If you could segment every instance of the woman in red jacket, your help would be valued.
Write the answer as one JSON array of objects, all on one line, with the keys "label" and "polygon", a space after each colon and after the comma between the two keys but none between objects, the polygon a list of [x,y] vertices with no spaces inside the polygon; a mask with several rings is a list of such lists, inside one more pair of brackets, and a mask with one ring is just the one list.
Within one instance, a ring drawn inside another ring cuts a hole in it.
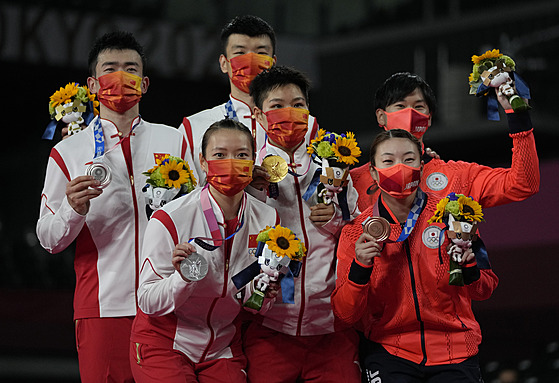
[{"label": "woman in red jacket", "polygon": [[[448,239],[441,232],[445,224],[427,222],[435,211],[439,198],[425,193],[418,188],[423,164],[421,160],[421,143],[405,130],[395,129],[380,133],[372,144],[370,169],[381,190],[381,196],[355,220],[343,229],[338,248],[337,286],[331,298],[335,315],[348,324],[363,332],[365,340],[363,360],[367,382],[482,382],[477,356],[481,335],[480,328],[471,310],[471,300],[482,300],[490,297],[498,282],[496,275],[491,271],[487,260],[469,252],[461,264],[465,286],[449,285],[449,257],[446,253]],[[363,223],[370,216],[384,217],[390,223],[391,235],[382,243],[363,231]]]}]

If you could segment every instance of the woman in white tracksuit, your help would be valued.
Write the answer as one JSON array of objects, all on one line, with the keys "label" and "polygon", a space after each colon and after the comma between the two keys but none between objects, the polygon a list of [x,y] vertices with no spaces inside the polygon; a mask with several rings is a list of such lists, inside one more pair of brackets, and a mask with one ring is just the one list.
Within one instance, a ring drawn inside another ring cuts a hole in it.
[{"label": "woman in white tracksuit", "polygon": [[[267,226],[274,226],[280,222],[276,210],[245,193],[244,188],[251,181],[254,156],[254,143],[250,131],[240,123],[226,119],[213,124],[205,133],[200,156],[201,167],[206,174],[207,185],[169,203],[154,213],[148,225],[142,250],[138,304],[140,309],[133,325],[131,341],[131,365],[136,382],[246,382],[245,360],[240,343],[239,324],[235,319],[243,307],[238,292],[230,278],[255,261],[256,235]],[[199,281],[192,281],[180,273],[180,262],[195,252],[206,259],[209,267],[207,275]],[[267,299],[277,295],[277,284],[268,291]]]}]

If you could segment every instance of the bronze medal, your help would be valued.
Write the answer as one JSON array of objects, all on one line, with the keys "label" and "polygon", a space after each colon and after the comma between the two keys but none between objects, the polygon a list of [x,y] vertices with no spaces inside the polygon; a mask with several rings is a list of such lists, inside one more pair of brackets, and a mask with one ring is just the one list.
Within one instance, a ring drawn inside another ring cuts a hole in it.
[{"label": "bronze medal", "polygon": [[373,237],[379,242],[384,241],[389,238],[391,230],[389,222],[385,218],[379,217],[369,217],[364,221],[362,225],[364,231]]}]

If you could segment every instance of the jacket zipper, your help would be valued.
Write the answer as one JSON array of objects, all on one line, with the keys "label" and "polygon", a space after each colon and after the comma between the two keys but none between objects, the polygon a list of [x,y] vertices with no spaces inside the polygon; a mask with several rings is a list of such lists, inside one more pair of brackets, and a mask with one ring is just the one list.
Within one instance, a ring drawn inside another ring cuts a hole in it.
[{"label": "jacket zipper", "polygon": [[[210,330],[210,339],[200,359],[200,363],[204,362],[207,355],[212,346],[215,339],[215,333],[213,328],[211,325],[211,317],[214,309],[219,299],[223,298],[227,295],[228,277],[228,273],[230,257],[230,252],[226,249],[228,249],[227,241],[222,245],[226,252],[225,256],[224,279],[222,293],[220,297],[214,299],[211,305],[206,319],[208,327]],[[232,241],[232,239],[227,240]]]},{"label": "jacket zipper", "polygon": [[418,297],[417,293],[413,267],[409,245],[408,238],[404,242],[404,246],[406,253],[410,275],[411,284],[414,303],[416,313],[416,317],[420,325],[421,346],[423,357],[423,359],[420,364],[425,365],[427,358],[425,340],[425,334],[424,323],[422,320],[420,310]]},{"label": "jacket zipper", "polygon": [[133,169],[132,157],[131,150],[131,135],[123,139],[121,144],[124,157],[129,177],[133,203],[134,213],[134,228],[135,232],[134,245],[135,269],[135,289],[134,291],[136,307],[138,307],[138,301],[137,292],[139,285],[139,238],[138,215],[138,205],[135,192]]},{"label": "jacket zipper", "polygon": [[307,257],[304,257],[300,276],[299,278],[301,281],[300,307],[298,319],[297,324],[296,336],[301,336],[301,332],[303,316],[305,308],[305,290],[306,268],[307,259],[310,252],[310,245],[307,236],[304,218],[304,214],[302,206],[302,197],[298,180],[295,176],[294,178],[295,184],[295,189],[297,194],[298,200],[298,204],[301,226],[305,243],[307,248]]}]

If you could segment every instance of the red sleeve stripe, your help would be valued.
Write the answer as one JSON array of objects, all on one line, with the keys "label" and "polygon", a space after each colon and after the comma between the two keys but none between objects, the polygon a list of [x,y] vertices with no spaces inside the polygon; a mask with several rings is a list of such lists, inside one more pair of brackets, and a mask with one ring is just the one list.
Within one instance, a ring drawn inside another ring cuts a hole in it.
[{"label": "red sleeve stripe", "polygon": [[164,211],[160,209],[153,213],[151,219],[156,219],[160,221],[165,227],[168,231],[172,238],[175,245],[179,244],[178,243],[178,234],[175,226],[174,223],[169,215]]},{"label": "red sleeve stripe", "polygon": [[57,164],[64,174],[68,180],[69,181],[71,180],[68,169],[67,168],[59,152],[54,148],[51,151],[50,156]]},{"label": "red sleeve stripe", "polygon": [[[187,145],[185,138],[183,136],[182,140],[181,149],[181,157],[184,161],[185,159],[185,154],[188,146]],[[190,168],[191,166],[192,168],[193,164],[188,164]]]},{"label": "red sleeve stripe", "polygon": [[194,159],[194,149],[192,132],[192,128],[190,122],[186,116],[183,120],[183,127],[184,125],[186,136],[187,134],[188,141],[192,156]]},{"label": "red sleeve stripe", "polygon": [[[314,120],[313,126],[311,132],[310,138],[311,140],[315,138],[317,133],[318,128],[318,124],[316,118]],[[310,145],[310,142],[309,143]]]}]

